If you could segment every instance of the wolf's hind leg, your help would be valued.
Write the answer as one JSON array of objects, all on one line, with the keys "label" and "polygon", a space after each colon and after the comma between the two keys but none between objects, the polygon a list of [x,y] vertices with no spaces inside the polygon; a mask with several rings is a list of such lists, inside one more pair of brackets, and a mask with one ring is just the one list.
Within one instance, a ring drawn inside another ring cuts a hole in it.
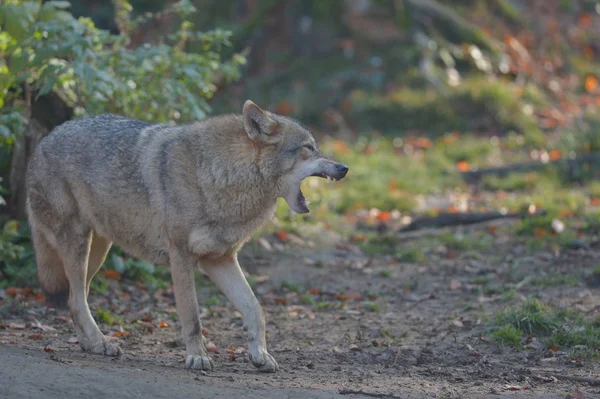
[{"label": "wolf's hind leg", "polygon": [[103,237],[94,234],[92,240],[88,262],[86,282],[86,295],[90,294],[89,293],[90,285],[91,281],[96,274],[102,266],[111,247],[112,242]]},{"label": "wolf's hind leg", "polygon": [[197,258],[192,254],[184,250],[174,249],[169,252],[170,265],[176,302],[176,309],[182,325],[182,334],[186,347],[186,358],[185,367],[190,369],[209,370],[213,370],[213,361],[208,355],[202,334],[202,326],[200,320],[198,300],[195,288],[194,272],[198,263]]},{"label": "wolf's hind leg", "polygon": [[69,299],[69,306],[81,348],[92,353],[110,356],[119,356],[123,353],[115,342],[110,342],[100,331],[91,314],[87,300],[88,265],[92,236],[91,231],[87,231],[78,223],[72,221],[68,224],[62,224],[57,234],[57,240],[60,244],[58,250],[63,261],[65,272],[69,281],[70,294]]},{"label": "wolf's hind leg", "polygon": [[267,349],[265,331],[265,322],[262,310],[238,263],[236,255],[229,255],[217,261],[202,261],[201,266],[211,279],[215,283],[234,305],[243,315],[244,322],[248,328],[249,342],[249,356],[254,366],[263,372],[274,372],[278,370],[278,365],[274,358],[268,353]]}]

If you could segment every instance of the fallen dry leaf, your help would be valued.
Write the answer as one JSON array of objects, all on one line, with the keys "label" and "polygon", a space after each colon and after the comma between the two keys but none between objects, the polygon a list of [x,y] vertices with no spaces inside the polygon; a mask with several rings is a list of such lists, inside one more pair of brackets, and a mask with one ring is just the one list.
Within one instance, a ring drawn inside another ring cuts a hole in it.
[{"label": "fallen dry leaf", "polygon": [[284,298],[279,297],[275,297],[274,300],[277,303],[283,305],[287,305],[288,303],[288,301]]},{"label": "fallen dry leaf", "polygon": [[598,81],[596,77],[592,75],[588,75],[585,80],[585,88],[588,93],[592,93],[595,92],[598,86]]},{"label": "fallen dry leaf", "polygon": [[220,351],[216,345],[212,342],[209,341],[206,346],[207,351],[213,353],[220,353]]},{"label": "fallen dry leaf", "polygon": [[130,335],[130,332],[124,331],[120,331],[122,332],[117,332],[111,335],[114,337],[118,337],[117,338],[124,336],[126,336]]},{"label": "fallen dry leaf", "polygon": [[558,382],[558,380],[556,377],[552,376],[536,376],[537,378],[538,379],[544,382],[549,383]]},{"label": "fallen dry leaf", "polygon": [[36,333],[29,336],[30,339],[39,340],[43,339],[44,337],[43,335],[39,333]]},{"label": "fallen dry leaf", "polygon": [[8,328],[13,329],[25,329],[26,327],[26,325],[22,323],[9,323],[8,326]]},{"label": "fallen dry leaf", "polygon": [[75,344],[79,343],[78,338],[76,337],[70,337],[67,341],[67,343],[71,344]]},{"label": "fallen dry leaf", "polygon": [[359,346],[355,344],[351,344],[350,346],[349,344],[349,350],[352,351],[361,351],[361,348]]},{"label": "fallen dry leaf", "polygon": [[504,390],[517,391],[524,390],[528,390],[529,388],[530,387],[526,386],[521,387],[521,386],[506,384],[503,388]]},{"label": "fallen dry leaf", "polygon": [[32,328],[36,328],[41,330],[45,332],[48,331],[55,331],[56,329],[50,326],[42,324],[37,320],[35,318],[33,323],[32,321]]},{"label": "fallen dry leaf", "polygon": [[288,235],[284,230],[277,230],[274,234],[281,242],[285,242],[289,240]]},{"label": "fallen dry leaf", "polygon": [[158,327],[162,328],[166,328],[170,326],[169,325],[168,323],[164,321],[160,321],[158,325]]},{"label": "fallen dry leaf", "polygon": [[452,279],[450,282],[450,286],[451,290],[457,290],[461,288],[462,287],[462,283],[459,281],[455,279]]},{"label": "fallen dry leaf", "polygon": [[110,269],[109,269],[105,271],[105,274],[106,278],[111,279],[119,279],[121,275],[121,273],[116,270]]},{"label": "fallen dry leaf", "polygon": [[459,161],[456,165],[456,167],[459,171],[464,172],[466,172],[470,170],[471,168],[469,163],[465,161]]}]

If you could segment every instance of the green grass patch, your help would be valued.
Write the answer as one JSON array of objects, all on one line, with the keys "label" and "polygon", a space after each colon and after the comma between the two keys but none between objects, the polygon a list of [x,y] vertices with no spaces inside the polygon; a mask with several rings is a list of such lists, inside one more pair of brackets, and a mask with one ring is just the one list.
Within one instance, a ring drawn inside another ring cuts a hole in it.
[{"label": "green grass patch", "polygon": [[569,352],[574,356],[583,355],[598,358],[600,349],[600,323],[588,321],[580,314],[572,310],[557,309],[544,304],[536,299],[529,299],[520,305],[508,308],[497,313],[490,319],[490,324],[498,328],[492,334],[492,338],[500,344],[519,347],[523,334],[534,337],[549,346],[556,346]]},{"label": "green grass patch", "polygon": [[568,274],[551,273],[546,275],[539,276],[535,276],[531,279],[529,284],[533,286],[551,287],[562,286],[578,286],[581,282],[580,278],[576,276]]},{"label": "green grass patch", "polygon": [[118,324],[122,324],[123,322],[122,318],[120,316],[113,313],[110,310],[101,308],[97,308],[95,314],[96,312],[96,320],[101,323],[104,323],[110,325]]},{"label": "green grass patch", "polygon": [[410,248],[401,250],[396,253],[395,256],[396,259],[401,262],[414,263],[421,263],[425,261],[425,255],[423,251],[419,248]]},{"label": "green grass patch", "polygon": [[395,133],[399,131],[414,130],[435,134],[440,134],[451,131],[468,132],[482,130],[491,127],[498,129],[503,133],[514,131],[524,134],[527,144],[539,145],[543,140],[543,135],[534,117],[524,110],[524,103],[542,102],[539,92],[524,91],[520,95],[516,86],[502,81],[482,78],[472,78],[453,88],[448,88],[446,95],[432,89],[427,90],[401,89],[384,96],[376,96],[361,92],[355,92],[353,96],[354,114],[364,128],[375,128],[384,132]]},{"label": "green grass patch", "polygon": [[515,348],[522,348],[522,342],[521,342],[524,332],[518,328],[513,325],[508,324],[501,327],[492,333],[492,339],[498,344],[503,346],[507,346]]}]

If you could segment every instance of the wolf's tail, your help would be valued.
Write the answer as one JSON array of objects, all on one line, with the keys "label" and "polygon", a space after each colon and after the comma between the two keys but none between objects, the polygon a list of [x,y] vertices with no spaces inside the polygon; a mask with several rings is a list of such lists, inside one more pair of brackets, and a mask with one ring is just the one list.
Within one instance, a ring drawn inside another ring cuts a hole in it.
[{"label": "wolf's tail", "polygon": [[66,307],[69,296],[69,283],[61,260],[56,250],[50,244],[42,232],[31,226],[31,231],[34,248],[36,256],[37,268],[39,281],[48,302],[55,307],[60,308]]}]

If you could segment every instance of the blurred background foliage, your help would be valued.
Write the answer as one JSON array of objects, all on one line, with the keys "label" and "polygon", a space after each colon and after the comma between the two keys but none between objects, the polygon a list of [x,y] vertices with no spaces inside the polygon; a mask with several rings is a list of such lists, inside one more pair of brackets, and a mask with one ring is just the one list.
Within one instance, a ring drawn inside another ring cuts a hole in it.
[{"label": "blurred background foliage", "polygon": [[[583,215],[591,221],[598,212],[597,160],[591,155],[578,165],[566,161],[600,150],[600,119],[595,111],[600,103],[598,59],[600,52],[600,4],[591,0],[292,0],[111,0],[37,1],[5,0],[0,5],[0,165],[3,235],[0,241],[0,273],[10,281],[26,282],[31,270],[13,265],[33,262],[23,212],[24,195],[23,180],[26,162],[37,142],[55,126],[73,117],[110,112],[157,122],[187,122],[223,112],[237,112],[248,98],[275,112],[302,120],[322,138],[324,149],[351,165],[350,178],[333,187],[306,181],[315,209],[306,219],[290,218],[282,206],[278,228],[298,229],[298,223],[313,223],[328,216],[327,226],[409,220],[412,215],[494,210],[517,211],[535,206],[548,212],[541,226],[526,224],[549,230],[554,216]],[[465,177],[474,170],[487,167],[506,168],[498,175],[482,176],[474,183]],[[109,259],[113,269],[125,269],[120,253]],[[511,169],[511,165],[531,162],[548,167],[540,168]],[[146,270],[149,266],[139,263],[136,270]]]}]

